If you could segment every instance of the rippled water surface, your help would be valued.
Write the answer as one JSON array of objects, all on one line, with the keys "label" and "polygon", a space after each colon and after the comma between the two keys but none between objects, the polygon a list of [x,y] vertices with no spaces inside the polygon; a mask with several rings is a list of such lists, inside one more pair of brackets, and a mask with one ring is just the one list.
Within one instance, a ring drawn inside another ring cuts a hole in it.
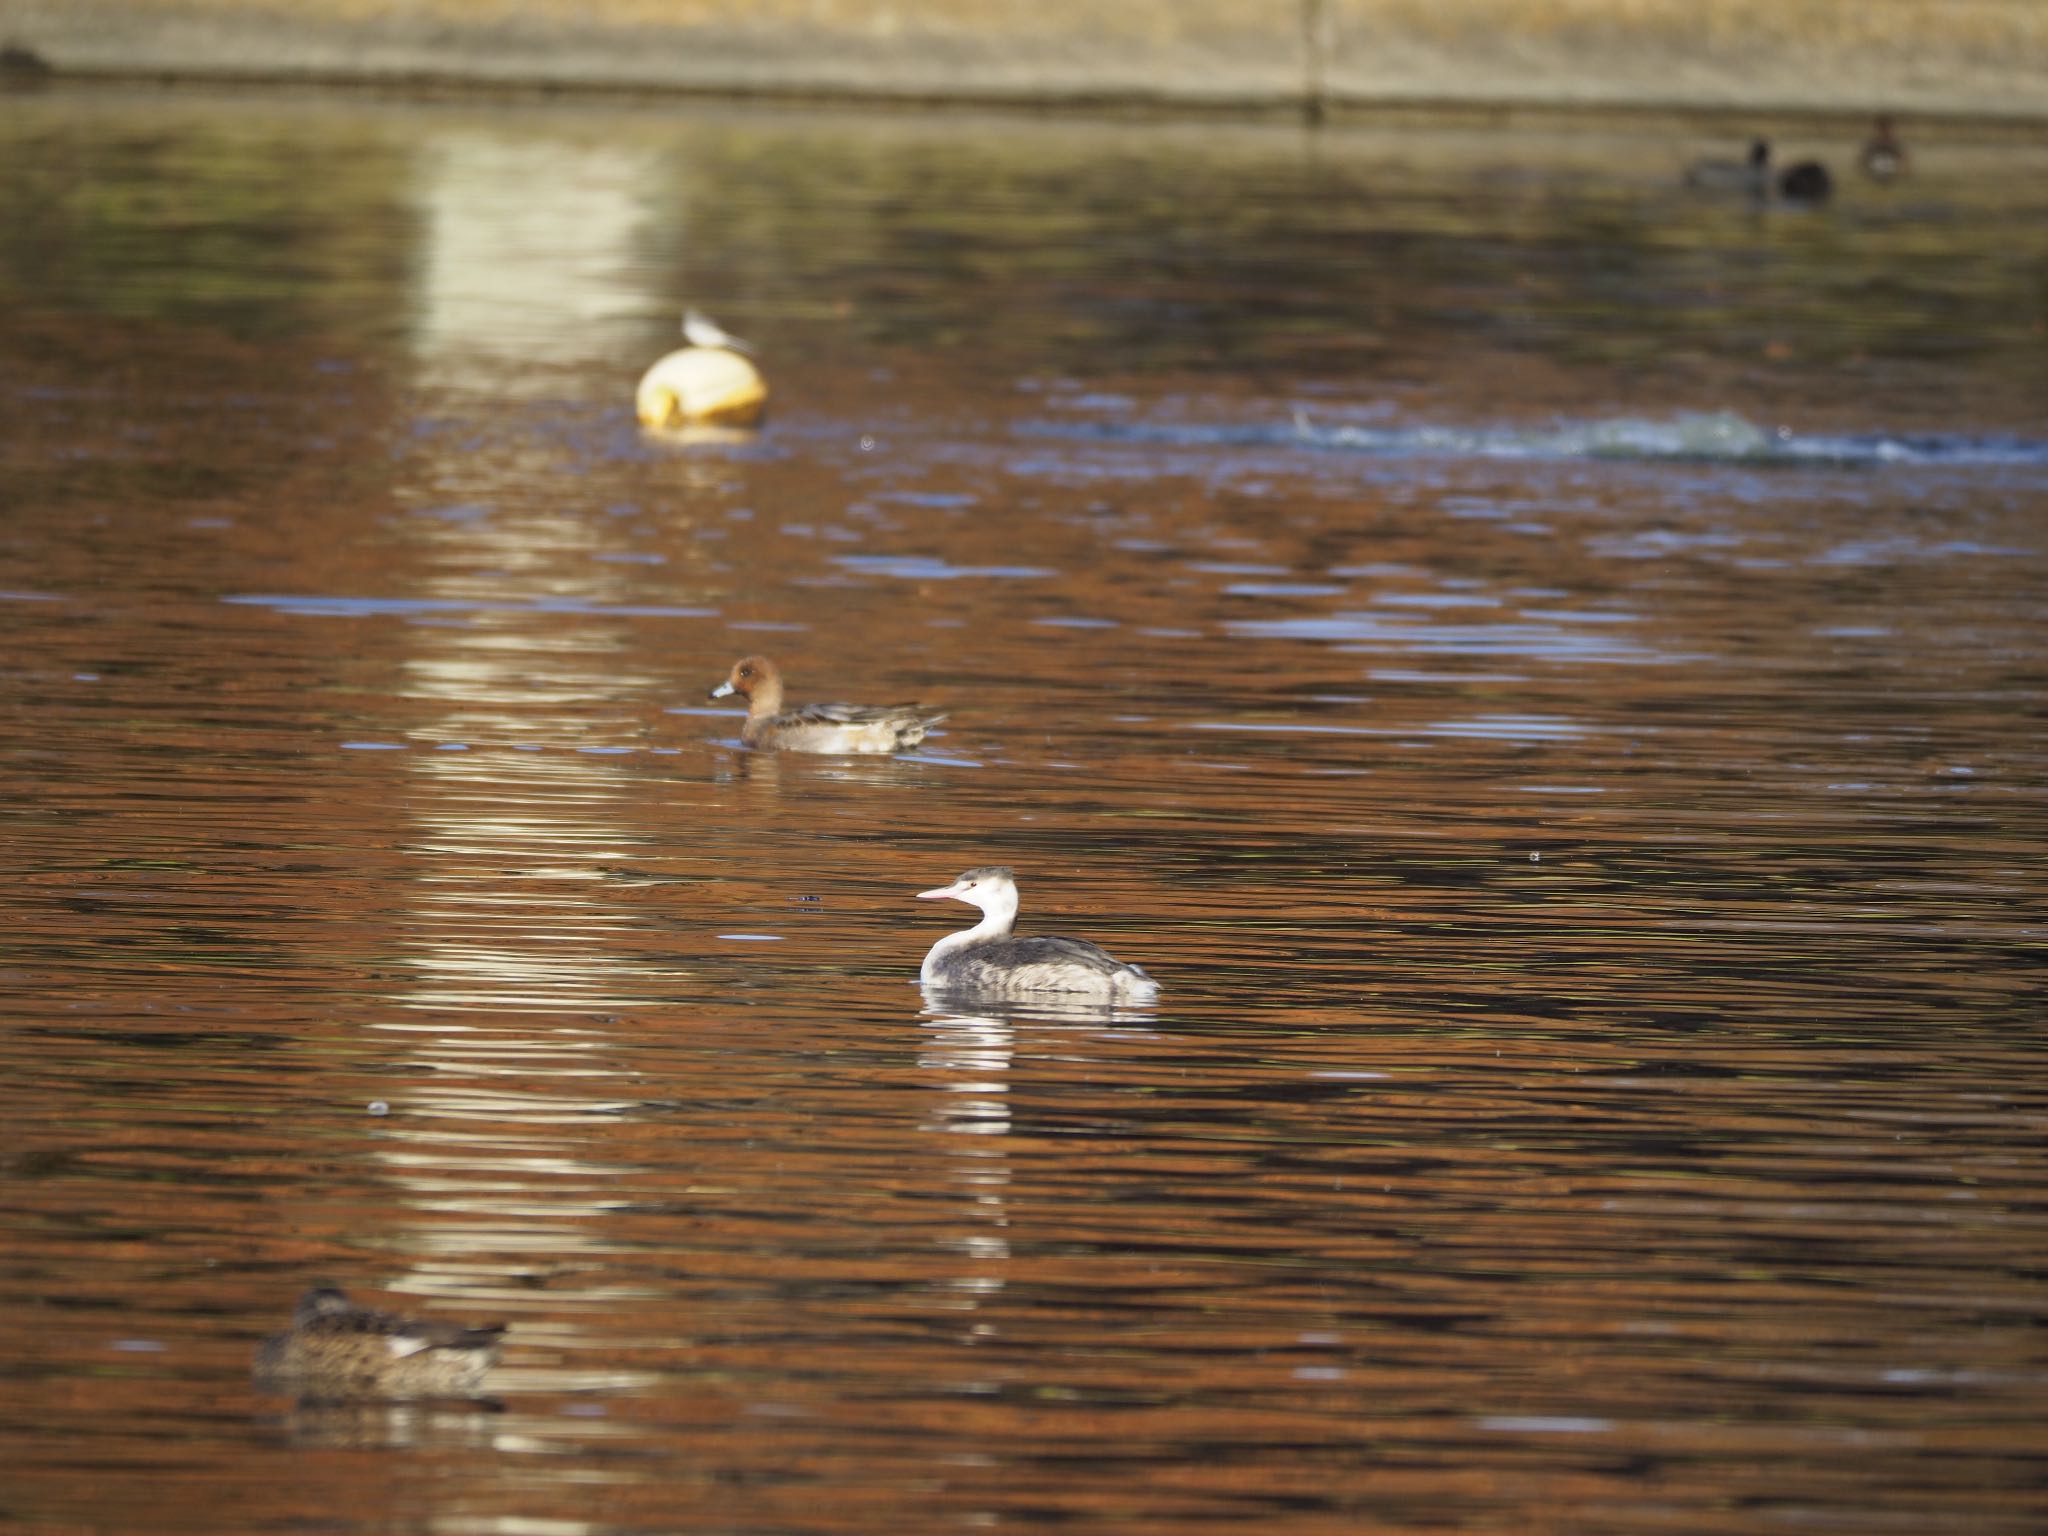
[{"label": "rippled water surface", "polygon": [[[2041,1530],[2048,1346],[2048,1103],[2042,988],[2048,461],[2048,156],[2020,139],[1919,137],[1913,178],[1805,212],[1690,196],[1677,168],[1724,142],[1685,125],[1410,122],[1337,130],[53,93],[9,98],[0,137],[0,785],[11,876],[0,890],[0,1524],[46,1532],[846,1533],[969,1530],[2024,1533]],[[322,1278],[403,1309],[512,1325],[492,1403],[293,1404],[251,1386],[254,1345]],[[1029,927],[1089,935],[1162,978],[1161,1004],[1114,1016],[948,1008],[913,985],[923,949],[964,918],[910,897],[987,861],[1018,867]],[[706,691],[747,650],[780,658],[799,698],[927,699],[952,718],[906,759],[751,755]],[[632,423],[631,386],[689,301],[758,344],[776,396],[767,431],[733,440],[651,440]],[[1849,163],[1855,135],[1786,125],[1786,148]]]}]

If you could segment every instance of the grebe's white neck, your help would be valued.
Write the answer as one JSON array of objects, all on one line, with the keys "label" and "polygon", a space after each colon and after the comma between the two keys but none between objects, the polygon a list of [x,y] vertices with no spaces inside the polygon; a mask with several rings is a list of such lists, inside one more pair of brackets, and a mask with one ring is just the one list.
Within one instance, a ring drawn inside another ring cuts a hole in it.
[{"label": "grebe's white neck", "polygon": [[918,893],[918,899],[956,899],[980,908],[984,916],[973,928],[947,935],[932,947],[921,966],[920,981],[930,984],[950,957],[965,949],[1007,936],[1013,930],[1019,902],[1015,879],[1007,869],[992,867],[967,871],[950,886]]}]

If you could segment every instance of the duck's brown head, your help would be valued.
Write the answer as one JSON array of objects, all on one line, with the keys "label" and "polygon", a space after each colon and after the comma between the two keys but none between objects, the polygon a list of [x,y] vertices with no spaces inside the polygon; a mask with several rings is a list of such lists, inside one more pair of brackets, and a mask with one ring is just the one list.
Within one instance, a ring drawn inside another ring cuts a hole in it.
[{"label": "duck's brown head", "polygon": [[760,656],[748,656],[734,664],[725,682],[711,690],[709,697],[714,699],[737,695],[747,698],[754,710],[759,711],[764,705],[771,711],[779,706],[782,685],[779,670],[771,660]]}]

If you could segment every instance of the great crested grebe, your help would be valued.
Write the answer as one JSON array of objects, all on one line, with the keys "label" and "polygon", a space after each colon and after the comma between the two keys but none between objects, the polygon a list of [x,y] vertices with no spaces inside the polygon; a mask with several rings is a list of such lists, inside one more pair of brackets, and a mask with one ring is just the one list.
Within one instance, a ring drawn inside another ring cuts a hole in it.
[{"label": "great crested grebe", "polygon": [[1018,907],[1018,891],[1012,870],[989,865],[967,871],[950,886],[918,893],[918,899],[955,899],[980,908],[984,916],[975,927],[948,935],[933,946],[923,961],[919,979],[925,986],[991,995],[1017,996],[1038,993],[1063,993],[1114,1002],[1148,1002],[1158,998],[1159,984],[1140,967],[1120,961],[1092,942],[1059,936],[1014,936],[1013,929]]}]

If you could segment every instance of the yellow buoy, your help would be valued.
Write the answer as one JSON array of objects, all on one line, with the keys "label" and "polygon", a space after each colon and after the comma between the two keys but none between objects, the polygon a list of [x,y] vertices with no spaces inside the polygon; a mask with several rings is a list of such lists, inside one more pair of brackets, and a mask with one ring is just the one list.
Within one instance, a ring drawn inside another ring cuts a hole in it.
[{"label": "yellow buoy", "polygon": [[690,346],[665,355],[644,373],[636,390],[636,409],[641,424],[655,429],[702,423],[746,427],[759,423],[769,394],[764,379],[752,362],[737,352],[721,347]]}]

